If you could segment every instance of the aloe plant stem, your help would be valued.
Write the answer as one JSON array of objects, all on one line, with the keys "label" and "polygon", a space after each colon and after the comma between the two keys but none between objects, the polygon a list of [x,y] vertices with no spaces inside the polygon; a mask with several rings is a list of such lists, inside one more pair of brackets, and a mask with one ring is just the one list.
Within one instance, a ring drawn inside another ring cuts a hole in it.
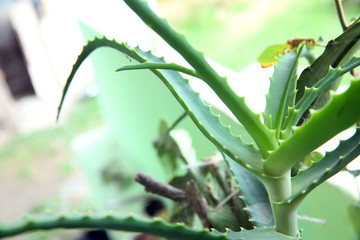
[{"label": "aloe plant stem", "polygon": [[261,121],[260,115],[256,114],[249,108],[247,106],[244,98],[239,97],[231,88],[228,84],[225,78],[219,76],[217,72],[211,67],[205,59],[203,54],[197,51],[185,40],[184,36],[179,34],[169,26],[169,25],[165,20],[160,18],[151,10],[146,1],[138,0],[123,0],[144,22],[158,34],[172,47],[183,56],[183,57],[194,69],[207,84],[214,90],[217,95],[225,104],[239,121],[243,124],[258,146],[264,157],[268,157],[268,151],[277,148],[277,142],[273,132],[268,129]]},{"label": "aloe plant stem", "polygon": [[284,203],[271,202],[274,218],[276,231],[277,231],[286,235],[293,236],[297,236],[298,234],[297,221],[297,208],[290,204]]},{"label": "aloe plant stem", "polygon": [[276,231],[291,236],[295,236],[298,234],[297,221],[297,205],[292,204],[285,201],[291,196],[292,192],[291,187],[291,183],[290,170],[283,175],[284,176],[278,177],[263,177],[262,180],[268,192],[274,218],[275,226]]}]

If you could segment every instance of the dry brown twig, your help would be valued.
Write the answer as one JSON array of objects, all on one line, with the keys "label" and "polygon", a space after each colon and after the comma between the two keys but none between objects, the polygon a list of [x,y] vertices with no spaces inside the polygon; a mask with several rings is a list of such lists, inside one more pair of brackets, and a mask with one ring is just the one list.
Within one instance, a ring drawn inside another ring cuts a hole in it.
[{"label": "dry brown twig", "polygon": [[140,172],[135,176],[135,181],[136,181],[145,187],[145,191],[170,199],[177,202],[184,202],[188,204],[192,207],[199,217],[204,227],[211,228],[211,225],[208,220],[207,216],[209,209],[207,202],[205,198],[199,190],[195,182],[191,180],[187,182],[185,191],[174,187],[168,184],[163,183],[151,177],[144,173]]}]

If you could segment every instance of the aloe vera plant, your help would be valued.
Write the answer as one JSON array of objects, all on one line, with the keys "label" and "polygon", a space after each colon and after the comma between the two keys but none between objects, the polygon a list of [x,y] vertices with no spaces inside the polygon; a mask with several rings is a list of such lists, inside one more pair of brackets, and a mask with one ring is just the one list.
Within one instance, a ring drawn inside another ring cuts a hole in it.
[{"label": "aloe vera plant", "polygon": [[[38,229],[67,228],[102,228],[127,231],[143,232],[172,239],[246,239],[301,239],[297,223],[297,208],[305,197],[314,189],[329,178],[340,171],[360,154],[360,131],[356,125],[360,118],[359,104],[360,81],[353,79],[345,92],[337,93],[331,89],[340,78],[360,65],[360,58],[353,57],[360,41],[360,22],[355,22],[338,37],[327,44],[323,53],[317,58],[298,76],[299,59],[307,56],[309,50],[305,42],[301,42],[295,49],[289,49],[283,52],[274,67],[274,73],[270,80],[270,87],[266,99],[266,108],[261,114],[255,113],[246,105],[244,97],[238,96],[228,84],[227,79],[219,75],[209,64],[203,55],[191,46],[183,36],[170,27],[167,21],[158,17],[143,0],[123,0],[145,23],[157,33],[189,63],[190,68],[167,62],[137,47],[133,48],[126,44],[103,38],[97,38],[87,43],[74,65],[66,84],[60,106],[59,112],[73,78],[81,63],[95,50],[102,47],[108,47],[118,50],[139,63],[120,67],[116,71],[143,69],[149,69],[163,82],[198,128],[222,153],[238,183],[244,207],[255,229],[237,231],[227,230],[223,232],[215,230],[211,232],[195,230],[181,225],[171,225],[157,220],[145,221],[134,217],[122,218],[110,215],[62,216],[40,219],[29,218],[13,224],[0,225],[0,237]],[[216,94],[236,118],[238,126],[242,129],[243,135],[234,136],[228,127],[223,126],[219,119],[189,85],[186,74],[203,80]],[[355,134],[348,139],[340,142],[337,148],[304,167],[296,168],[307,159],[311,159],[313,151],[347,128],[356,128]],[[270,221],[263,221],[266,217],[263,212],[270,208]]]}]

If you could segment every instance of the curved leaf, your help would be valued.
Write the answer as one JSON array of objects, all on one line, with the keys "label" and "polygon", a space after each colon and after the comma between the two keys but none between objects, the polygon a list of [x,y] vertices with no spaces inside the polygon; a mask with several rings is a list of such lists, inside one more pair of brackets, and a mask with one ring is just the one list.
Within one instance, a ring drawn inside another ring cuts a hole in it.
[{"label": "curved leaf", "polygon": [[[199,96],[190,86],[188,80],[185,79],[177,72],[169,70],[154,70],[153,72],[160,78],[169,89],[177,100],[183,107],[194,122],[207,138],[214,143],[217,147],[231,156],[234,160],[253,171],[260,171],[262,167],[261,154],[253,145],[244,143],[240,137],[236,137],[232,135],[229,128],[223,126],[220,121],[218,116],[215,116],[211,111],[211,107],[206,105]],[[149,52],[144,52],[137,48],[136,47],[136,52],[143,58],[150,62],[163,62],[164,60],[156,57]]]},{"label": "curved leaf", "polygon": [[[235,232],[228,230],[226,233],[227,238],[231,240],[283,240],[299,240],[302,238],[298,237],[293,237],[285,235],[275,231],[276,230],[272,227],[265,227],[261,228],[256,228],[253,230],[244,230],[244,229],[240,232]],[[214,234],[220,234],[218,233],[214,231]]]},{"label": "curved leaf", "polygon": [[199,52],[192,47],[186,40],[183,35],[178,34],[165,20],[158,17],[150,8],[146,1],[142,0],[123,0],[142,20],[145,23],[157,33],[189,63],[200,76],[202,80],[208,84],[217,95],[225,104],[238,120],[245,127],[256,143],[263,155],[267,156],[269,150],[272,150],[278,146],[274,136],[274,132],[269,130],[262,122],[259,114],[256,114],[246,105],[244,97],[239,97],[228,84],[226,78],[220,77],[216,71],[209,65],[202,53]]},{"label": "curved leaf", "polygon": [[292,178],[292,189],[293,195],[289,201],[293,202],[297,200],[302,199],[310,192],[319,185],[335,174],[342,170],[345,166],[357,157],[360,153],[360,129],[358,128],[355,134],[350,138],[346,140],[340,142],[339,146],[334,150],[330,152],[326,153],[322,160],[315,162],[307,169],[303,171],[300,171],[298,175]]},{"label": "curved leaf", "polygon": [[293,166],[298,162],[303,160],[308,154],[316,149],[340,132],[348,128],[360,120],[360,113],[359,109],[360,103],[360,98],[359,94],[360,90],[360,81],[352,81],[350,87],[343,94],[334,94],[330,103],[320,110],[311,111],[312,116],[310,118],[306,123],[294,130],[294,134],[288,139],[283,141],[278,149],[271,154],[264,164],[265,171],[270,175],[281,176],[284,174]]},{"label": "curved leaf", "polygon": [[338,37],[334,40],[332,40],[327,44],[326,48],[321,56],[317,58],[313,64],[302,72],[298,80],[297,86],[297,90],[296,101],[297,102],[302,98],[305,92],[305,87],[312,87],[321,79],[326,75],[330,67],[336,68],[345,62],[349,61],[352,56],[353,56],[354,52],[358,50],[360,37],[360,21],[352,26]]},{"label": "curved leaf", "polygon": [[240,232],[234,232],[229,230],[225,233],[221,233],[215,230],[211,233],[206,230],[195,230],[179,224],[173,225],[166,223],[162,220],[148,220],[133,216],[125,217],[121,217],[113,215],[101,215],[97,214],[87,215],[76,214],[76,215],[36,217],[27,217],[19,221],[4,224],[0,224],[0,238],[13,236],[22,233],[39,230],[48,230],[61,228],[70,229],[78,229],[82,228],[87,229],[103,229],[136,232],[140,232],[175,240],[257,240],[261,239],[274,240],[295,240],[300,238],[294,237],[286,236],[275,231],[274,228],[257,228],[253,230],[246,230],[244,229]]},{"label": "curved leaf", "polygon": [[35,217],[28,217],[16,222],[4,224],[0,224],[0,238],[12,236],[22,233],[37,230],[47,230],[60,228],[73,229],[75,228],[96,229],[100,228],[105,229],[135,232],[140,232],[176,240],[228,240],[224,235],[216,236],[205,230],[194,230],[182,225],[171,225],[166,223],[161,220],[147,220],[132,216],[128,217],[121,217],[113,215],[83,215],[77,214],[75,215],[57,216]]},{"label": "curved leaf", "polygon": [[[254,146],[243,143],[240,137],[233,136],[228,128],[223,126],[219,121],[219,117],[214,115],[211,111],[211,107],[206,105],[199,96],[190,86],[188,80],[184,79],[178,72],[164,69],[160,70],[151,69],[152,72],[162,81],[185,110],[197,126],[207,138],[211,141],[220,149],[246,168],[257,172],[262,170],[262,163],[261,159],[262,155]],[[112,41],[105,38],[100,39],[96,38],[86,45],[75,63],[65,86],[62,99],[59,108],[60,112],[66,94],[74,76],[77,70],[88,55],[89,55],[95,50],[101,47],[110,47],[123,53],[141,63],[146,61],[154,63],[165,63],[164,59],[156,57],[149,52],[145,52],[137,47],[133,49],[124,43],[120,44],[113,40]]]},{"label": "curved leaf", "polygon": [[264,122],[272,129],[277,130],[277,137],[280,133],[282,122],[284,117],[287,113],[288,108],[294,106],[295,88],[295,84],[297,76],[297,72],[298,60],[304,46],[305,45],[301,45],[296,53],[292,51],[286,54],[280,58],[278,64],[275,66],[273,75],[270,79],[270,88],[268,93],[266,96],[266,106],[265,110],[263,114],[264,118]]},{"label": "curved leaf", "polygon": [[292,131],[291,126],[295,126],[298,122],[304,113],[311,105],[314,100],[318,97],[320,93],[326,89],[337,79],[346,73],[359,66],[360,64],[360,58],[353,58],[347,63],[336,69],[332,68],[331,67],[327,74],[312,87],[310,88],[306,88],[303,96],[299,102],[294,107],[289,109],[289,114],[287,118],[283,127],[284,131]]}]

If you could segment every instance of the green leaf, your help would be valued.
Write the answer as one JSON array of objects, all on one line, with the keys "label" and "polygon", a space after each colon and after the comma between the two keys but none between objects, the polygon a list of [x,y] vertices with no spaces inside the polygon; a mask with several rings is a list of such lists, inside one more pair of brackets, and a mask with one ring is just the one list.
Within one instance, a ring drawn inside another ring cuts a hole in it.
[{"label": "green leaf", "polygon": [[[171,70],[158,70],[152,69],[151,71],[163,82],[176,99],[181,105],[196,125],[208,139],[214,143],[217,147],[230,156],[245,167],[253,171],[262,171],[263,164],[261,160],[262,154],[252,145],[245,144],[240,138],[231,134],[229,128],[223,126],[219,121],[219,117],[214,115],[211,111],[211,107],[205,104],[199,96],[190,86],[188,80],[184,79],[179,73]],[[164,59],[156,57],[149,52],[144,52],[138,47],[133,49],[124,43],[120,44],[113,40],[113,41],[104,38],[100,39],[96,38],[86,45],[75,63],[66,83],[59,108],[60,111],[67,92],[74,76],[83,61],[89,55],[95,50],[101,47],[109,47],[119,51],[125,54],[139,62],[143,62],[164,63]]]},{"label": "green leaf", "polygon": [[117,72],[126,70],[130,70],[149,69],[166,69],[173,70],[175,71],[184,73],[195,77],[200,78],[200,77],[194,70],[178,65],[174,63],[158,63],[144,62],[146,63],[134,64],[130,65],[126,65],[122,67],[115,70],[115,72]]},{"label": "green leaf", "polygon": [[[228,230],[226,233],[227,238],[233,240],[299,240],[302,238],[298,237],[293,237],[285,235],[275,231],[276,230],[272,227],[265,227],[261,228],[256,228],[253,230],[244,230],[244,229],[240,232],[235,232]],[[215,231],[214,230],[214,234],[218,234],[220,235],[221,234]]]},{"label": "green leaf", "polygon": [[268,226],[274,225],[274,222],[271,207],[269,201],[268,195],[264,186],[257,177],[247,170],[226,156],[226,159],[232,172],[236,179],[241,193],[241,198],[245,204],[245,209],[249,214],[251,218],[249,220],[259,227]]},{"label": "green leaf", "polygon": [[[211,108],[205,104],[199,96],[190,86],[188,80],[184,79],[179,73],[167,70],[153,70],[158,72],[156,75],[162,80],[198,127],[208,139],[214,143],[217,147],[231,156],[239,163],[252,170],[259,171],[262,167],[261,154],[254,146],[243,143],[240,137],[236,137],[232,135],[229,128],[223,126],[219,120],[219,116],[215,116],[211,111]],[[136,47],[136,52],[140,54],[142,57],[150,62],[160,62],[164,60],[154,56],[149,52],[144,52],[137,48]]]},{"label": "green leaf", "polygon": [[349,163],[357,157],[360,153],[360,129],[357,129],[356,133],[350,138],[346,140],[340,142],[339,146],[334,150],[330,152],[327,152],[325,156],[319,161],[314,162],[307,170],[300,171],[298,175],[292,178],[292,198],[287,200],[293,201],[301,200],[316,187],[329,178],[340,171]]},{"label": "green leaf", "polygon": [[277,143],[274,137],[274,132],[269,130],[262,122],[259,114],[256,114],[246,105],[244,97],[239,97],[228,84],[227,80],[219,75],[208,63],[205,58],[204,55],[196,50],[188,43],[183,35],[177,33],[165,20],[158,17],[150,8],[146,1],[142,0],[123,0],[142,20],[145,23],[157,33],[172,47],[190,64],[199,75],[202,80],[208,84],[217,95],[224,103],[239,121],[247,130],[254,140],[263,155],[267,156],[269,150],[272,150],[277,147]]},{"label": "green leaf", "polygon": [[360,120],[360,113],[359,109],[360,103],[360,98],[359,94],[360,90],[360,81],[352,81],[351,85],[343,94],[334,94],[330,103],[320,110],[311,111],[311,117],[306,123],[294,130],[294,134],[288,139],[283,141],[278,149],[271,154],[264,164],[266,173],[273,176],[281,176],[291,169],[292,166],[301,161],[311,152],[323,144],[342,131],[348,128]]},{"label": "green leaf", "polygon": [[266,106],[265,110],[263,114],[265,124],[267,124],[271,129],[275,129],[277,133],[276,135],[279,136],[283,119],[287,112],[288,108],[294,106],[295,88],[295,84],[297,76],[297,72],[298,60],[301,54],[304,45],[301,45],[296,53],[292,51],[286,54],[280,58],[278,64],[275,66],[273,75],[270,79],[270,86],[268,94],[266,96]]},{"label": "green leaf", "polygon": [[353,25],[336,39],[330,41],[327,45],[325,50],[321,56],[317,58],[313,64],[309,67],[304,70],[298,79],[297,88],[296,102],[298,102],[303,96],[305,92],[305,86],[309,88],[313,86],[321,79],[326,75],[330,67],[337,68],[342,64],[350,60],[353,55],[358,49],[359,45],[360,33],[360,22]]},{"label": "green leaf", "polygon": [[340,77],[346,73],[359,66],[360,64],[360,58],[356,58],[354,57],[347,63],[335,69],[334,68],[330,68],[327,74],[312,87],[308,89],[306,86],[304,94],[300,101],[294,107],[289,109],[289,114],[286,119],[283,127],[284,131],[284,136],[288,136],[290,135],[289,131],[292,131],[291,126],[296,126],[300,119],[316,98],[335,81]]},{"label": "green leaf", "polygon": [[262,239],[273,240],[295,240],[300,238],[294,237],[286,236],[275,231],[274,228],[257,228],[253,230],[243,230],[240,232],[234,232],[229,230],[225,233],[221,233],[215,230],[211,232],[204,230],[195,230],[179,224],[168,224],[161,220],[147,220],[137,217],[121,217],[113,215],[105,215],[97,214],[87,215],[78,214],[74,215],[58,216],[57,215],[42,217],[27,217],[19,221],[3,224],[5,223],[0,224],[0,238],[13,236],[22,233],[39,230],[64,229],[103,229],[145,233],[174,240],[258,240]]},{"label": "green leaf", "polygon": [[147,220],[132,216],[128,217],[122,217],[114,215],[103,215],[99,214],[85,215],[78,214],[74,215],[55,216],[37,217],[27,217],[19,221],[11,223],[0,224],[0,238],[13,236],[21,233],[39,230],[48,230],[60,228],[71,229],[103,229],[125,231],[136,232],[140,232],[144,233],[176,240],[229,240],[224,235],[216,236],[205,230],[194,230],[182,225],[171,225],[160,220]]}]

